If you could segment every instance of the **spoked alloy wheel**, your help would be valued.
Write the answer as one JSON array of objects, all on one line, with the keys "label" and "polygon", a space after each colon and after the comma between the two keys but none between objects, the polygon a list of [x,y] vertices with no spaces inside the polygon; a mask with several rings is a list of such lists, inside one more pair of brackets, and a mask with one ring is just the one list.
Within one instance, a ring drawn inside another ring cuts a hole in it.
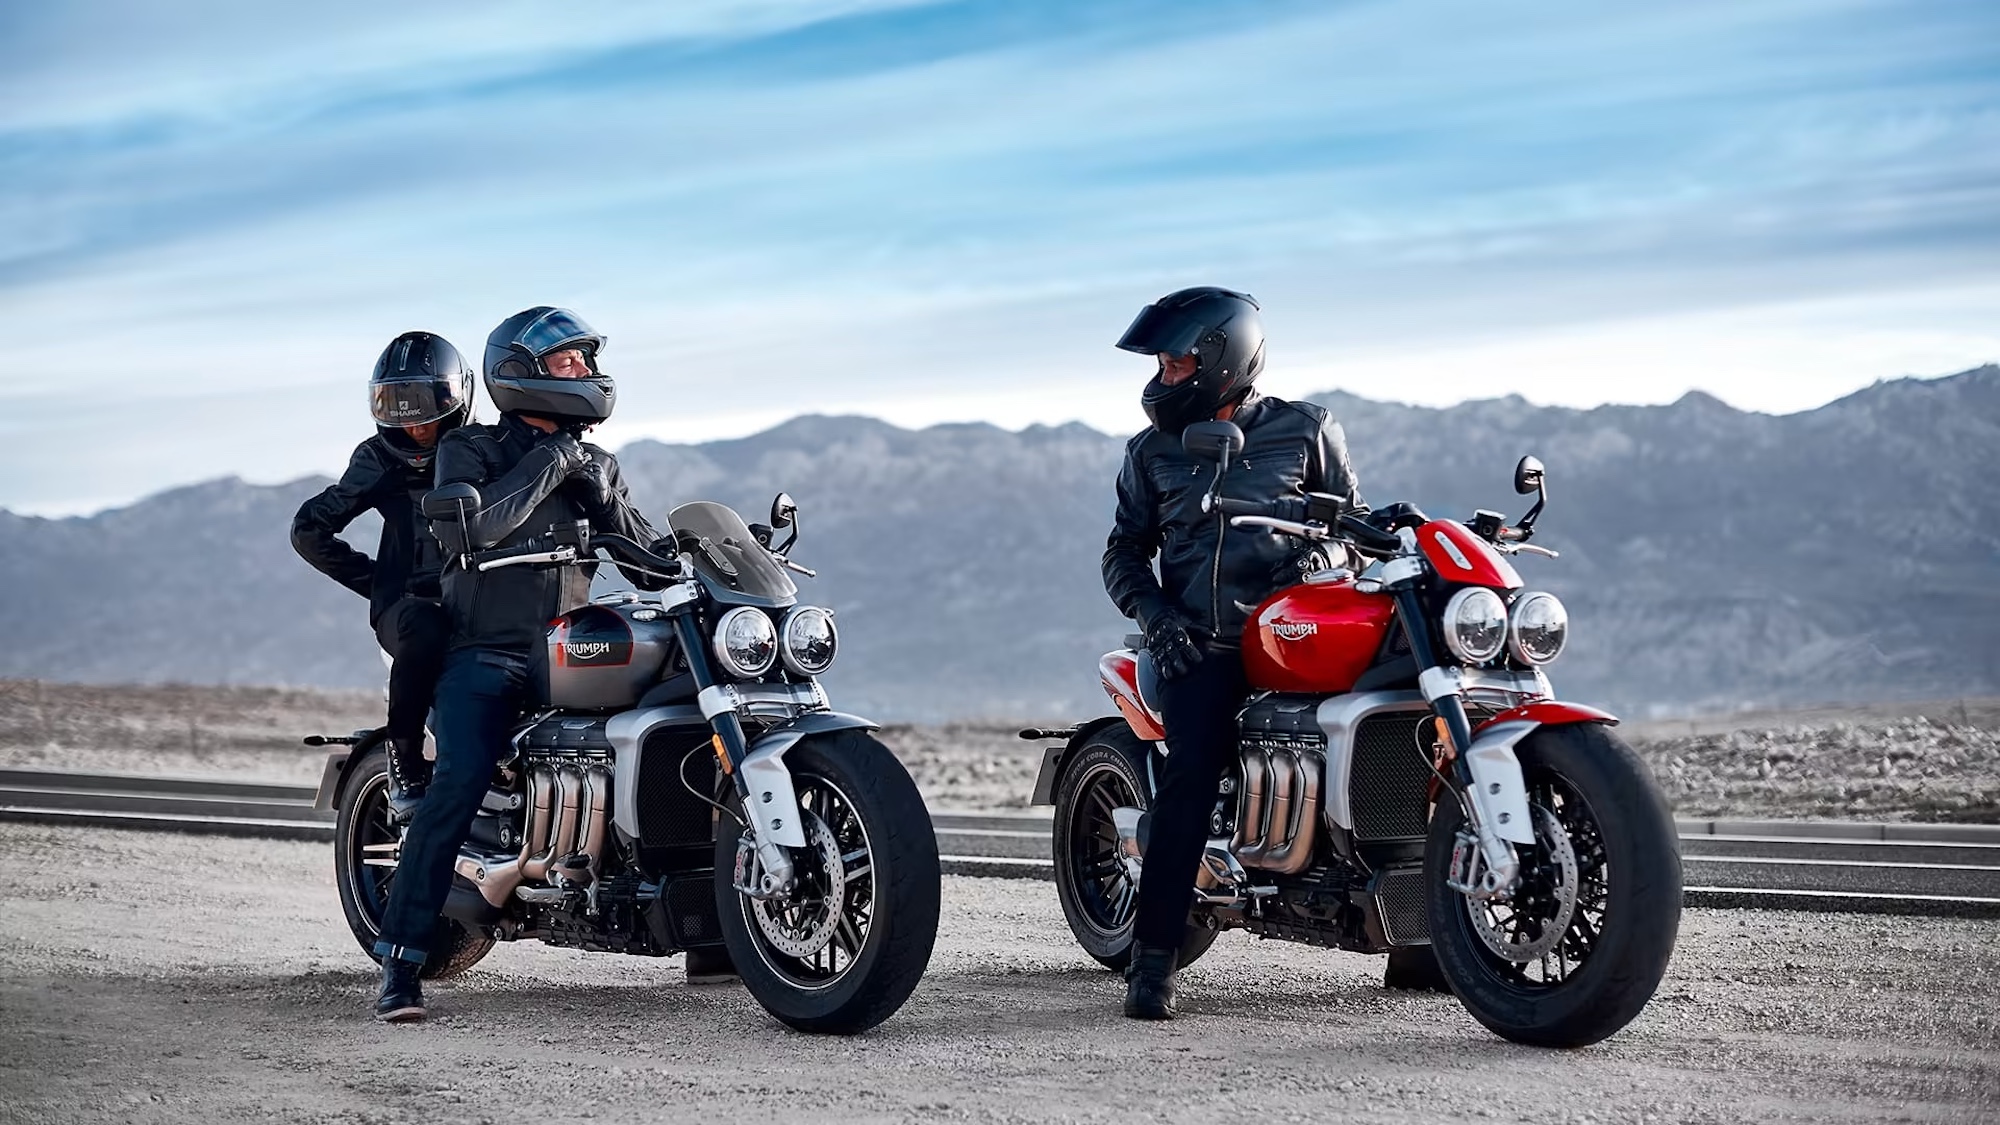
[{"label": "spoked alloy wheel", "polygon": [[[1147,748],[1122,721],[1092,732],[1065,766],[1055,792],[1053,858],[1058,895],[1072,932],[1085,952],[1108,969],[1122,970],[1130,960],[1139,894],[1122,861],[1112,810],[1121,807],[1149,809],[1151,795],[1142,777]],[[1219,932],[1199,925],[1188,926],[1178,955],[1178,964],[1186,967],[1205,953]]]},{"label": "spoked alloy wheel", "polygon": [[872,852],[866,828],[855,811],[852,800],[826,777],[795,778],[808,847],[794,850],[796,882],[793,894],[784,900],[757,900],[738,895],[765,963],[794,988],[817,991],[837,985],[855,966],[872,926],[874,899]]},{"label": "spoked alloy wheel", "polygon": [[[381,935],[381,923],[398,870],[401,830],[390,817],[388,801],[389,777],[385,750],[372,751],[353,767],[343,790],[337,813],[335,841],[336,883],[344,914],[355,939],[370,957],[380,962],[372,948]],[[460,974],[483,958],[494,942],[453,920],[440,918],[421,975],[430,980],[444,979]]]},{"label": "spoked alloy wheel", "polygon": [[[738,850],[746,831],[734,817],[719,818],[715,851],[717,904],[725,943],[747,989],[774,1017],[799,1030],[838,1034],[862,1032],[892,1015],[914,990],[928,963],[939,923],[941,879],[935,834],[914,781],[884,745],[862,731],[847,730],[805,738],[784,755],[800,802],[807,847],[789,849],[796,879],[790,894],[781,899],[756,900],[735,890],[739,878],[760,876],[754,857]],[[734,793],[724,802],[734,815],[741,811]]]},{"label": "spoked alloy wheel", "polygon": [[1451,989],[1476,1019],[1504,1038],[1533,1045],[1575,1048],[1605,1039],[1635,1018],[1658,987],[1671,955],[1681,913],[1682,879],[1677,835],[1663,799],[1636,754],[1600,724],[1539,727],[1516,746],[1528,792],[1537,843],[1516,848],[1522,875],[1510,898],[1488,902],[1463,895],[1446,885],[1454,841],[1466,821],[1455,800],[1442,798],[1433,815],[1424,861],[1433,949]]}]

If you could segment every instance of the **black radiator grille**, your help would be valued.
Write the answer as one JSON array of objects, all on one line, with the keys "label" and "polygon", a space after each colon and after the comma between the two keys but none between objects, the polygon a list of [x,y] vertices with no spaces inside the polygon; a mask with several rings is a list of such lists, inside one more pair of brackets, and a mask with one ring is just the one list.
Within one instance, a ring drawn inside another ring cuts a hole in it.
[{"label": "black radiator grille", "polygon": [[700,946],[720,943],[721,935],[716,907],[714,875],[705,872],[702,876],[672,880],[667,886],[664,898],[669,918],[677,936],[684,947]]},{"label": "black radiator grille", "polygon": [[1430,720],[1430,712],[1414,710],[1381,714],[1365,719],[1356,732],[1350,782],[1350,809],[1353,817],[1355,837],[1360,840],[1391,840],[1421,838],[1426,834],[1428,809],[1427,792],[1432,773],[1419,736],[1420,726]]},{"label": "black radiator grille", "polygon": [[1385,936],[1395,945],[1426,944],[1430,939],[1424,879],[1421,867],[1391,869],[1383,873],[1378,883],[1377,900]]},{"label": "black radiator grille", "polygon": [[[717,763],[707,748],[712,731],[705,725],[654,731],[642,744],[636,791],[637,816],[642,842],[647,849],[708,843],[712,837],[712,807],[688,789],[689,784],[704,793],[713,793]],[[684,758],[686,783],[682,780]]]}]

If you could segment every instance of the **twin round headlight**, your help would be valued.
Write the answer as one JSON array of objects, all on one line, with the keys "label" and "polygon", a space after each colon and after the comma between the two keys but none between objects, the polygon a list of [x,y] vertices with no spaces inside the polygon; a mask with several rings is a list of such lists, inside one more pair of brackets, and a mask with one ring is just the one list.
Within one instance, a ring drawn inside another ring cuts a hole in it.
[{"label": "twin round headlight", "polygon": [[1493,660],[1506,647],[1518,661],[1532,665],[1547,664],[1560,655],[1567,641],[1567,612],[1555,595],[1542,592],[1527,593],[1516,599],[1511,615],[1501,597],[1489,588],[1474,587],[1461,590],[1448,602],[1444,614],[1444,639],[1451,652],[1468,663],[1478,664]]},{"label": "twin round headlight", "polygon": [[813,676],[824,672],[832,664],[837,648],[837,637],[831,611],[815,606],[797,606],[787,611],[780,625],[774,625],[768,613],[753,607],[739,607],[723,614],[716,625],[713,648],[718,661],[729,674],[742,678],[754,678],[767,673],[781,657],[787,668],[799,675]]}]

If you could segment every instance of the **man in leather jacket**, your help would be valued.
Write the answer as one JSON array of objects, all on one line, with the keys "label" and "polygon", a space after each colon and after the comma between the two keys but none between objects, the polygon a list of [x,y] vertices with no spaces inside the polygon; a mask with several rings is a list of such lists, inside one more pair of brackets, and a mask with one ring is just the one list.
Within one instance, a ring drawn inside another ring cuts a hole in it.
[{"label": "man in leather jacket", "polygon": [[[425,724],[451,632],[438,584],[443,555],[420,515],[420,498],[432,488],[434,458],[439,441],[471,418],[472,370],[454,346],[440,336],[421,331],[399,334],[378,357],[370,383],[371,410],[378,432],[357,446],[341,479],[301,505],[292,525],[292,545],[308,563],[370,602],[369,621],[383,650],[392,657],[386,726],[378,734],[387,741],[391,780],[391,807],[398,818],[407,818],[424,792],[429,767],[422,754]],[[373,560],[337,537],[362,512],[373,509],[382,517],[379,545]]]},{"label": "man in leather jacket", "polygon": [[[1121,612],[1139,622],[1161,681],[1161,706],[1168,751],[1146,826],[1144,859],[1124,1013],[1134,1018],[1171,1019],[1175,1009],[1173,979],[1192,904],[1194,881],[1222,776],[1237,746],[1235,719],[1248,692],[1240,646],[1247,615],[1269,594],[1301,577],[1302,553],[1296,541],[1264,529],[1229,528],[1223,515],[1201,511],[1202,497],[1211,491],[1233,499],[1269,501],[1315,492],[1343,495],[1358,509],[1360,500],[1341,429],[1321,406],[1258,396],[1253,387],[1264,360],[1260,307],[1248,295],[1206,287],[1177,291],[1144,308],[1116,346],[1156,357],[1160,368],[1141,396],[1152,426],[1131,439],[1117,483],[1117,509],[1102,565],[1107,591]],[[1230,420],[1243,431],[1245,444],[1217,481],[1217,464],[1183,451],[1180,432],[1189,424],[1210,419]]]},{"label": "man in leather jacket", "polygon": [[[483,373],[488,392],[503,415],[497,424],[463,426],[438,445],[436,484],[471,483],[481,495],[478,508],[462,521],[438,520],[431,525],[448,555],[441,582],[453,636],[437,695],[437,766],[429,791],[406,832],[376,952],[385,967],[376,1016],[394,1021],[422,1018],[426,1011],[417,980],[440,929],[440,909],[452,884],[454,860],[470,829],[526,689],[529,652],[544,641],[549,620],[587,602],[594,565],[503,567],[482,573],[463,564],[466,553],[546,543],[552,526],[586,518],[594,531],[617,533],[649,545],[659,536],[633,506],[613,455],[577,436],[612,413],[616,384],[596,366],[605,340],[571,311],[541,306],[509,317],[488,338]],[[658,588],[657,580],[629,570],[626,575],[641,587]]]}]

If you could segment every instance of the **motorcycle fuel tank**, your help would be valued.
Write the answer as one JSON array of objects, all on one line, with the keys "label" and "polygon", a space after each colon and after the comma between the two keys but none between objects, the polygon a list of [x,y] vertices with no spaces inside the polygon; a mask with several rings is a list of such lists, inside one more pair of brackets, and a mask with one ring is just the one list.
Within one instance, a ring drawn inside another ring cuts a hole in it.
[{"label": "motorcycle fuel tank", "polygon": [[1393,601],[1387,594],[1358,592],[1352,579],[1304,584],[1284,588],[1261,604],[1245,625],[1243,645],[1246,674],[1253,688],[1280,692],[1329,694],[1348,691],[1371,663],[1393,621]]},{"label": "motorcycle fuel tank", "polygon": [[542,645],[532,656],[531,679],[547,706],[578,710],[605,710],[632,706],[659,678],[677,643],[672,623],[657,607],[639,603],[595,604],[580,607],[554,620]]}]

